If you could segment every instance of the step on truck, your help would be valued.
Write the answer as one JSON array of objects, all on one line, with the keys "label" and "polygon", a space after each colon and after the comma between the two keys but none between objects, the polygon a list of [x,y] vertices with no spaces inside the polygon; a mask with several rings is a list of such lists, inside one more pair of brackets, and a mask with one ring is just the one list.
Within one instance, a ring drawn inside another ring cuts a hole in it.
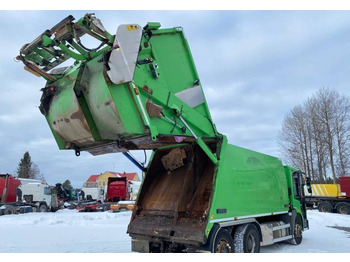
[{"label": "step on truck", "polygon": [[305,188],[305,197],[306,205],[311,208],[316,207],[320,212],[324,212],[344,214],[350,214],[350,177],[343,176],[345,177],[339,177],[339,184],[311,184],[311,192],[308,192]]},{"label": "step on truck", "polygon": [[[45,31],[30,43],[23,46],[16,60],[24,62],[26,70],[47,80],[42,92],[40,111],[45,117],[59,148],[63,150],[74,150],[78,157],[83,150],[95,155],[111,153],[122,153],[143,171],[145,175],[127,231],[132,238],[132,250],[140,252],[189,252],[199,250],[211,252],[259,252],[260,247],[282,241],[298,244],[302,241],[303,231],[309,227],[307,219],[303,186],[302,171],[282,164],[277,158],[229,144],[225,135],[218,133],[211,116],[189,46],[182,27],[166,28],[162,29],[160,23],[150,22],[143,27],[137,24],[125,24],[118,27],[115,35],[109,33],[93,14],[88,14],[77,21],[71,15],[53,27]],[[129,153],[133,150],[153,150],[147,167]],[[87,47],[81,37],[86,34],[100,41],[96,48]],[[67,68],[58,66],[70,58],[75,62]],[[215,92],[222,92],[219,85]]]}]

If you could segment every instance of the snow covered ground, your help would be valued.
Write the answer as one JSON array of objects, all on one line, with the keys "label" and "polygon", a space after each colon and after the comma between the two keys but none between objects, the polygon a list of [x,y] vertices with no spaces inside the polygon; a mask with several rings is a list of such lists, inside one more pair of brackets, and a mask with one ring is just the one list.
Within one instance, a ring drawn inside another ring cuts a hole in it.
[{"label": "snow covered ground", "polygon": [[[111,212],[98,213],[80,213],[75,210],[70,210],[60,210],[55,213],[30,213],[18,215],[12,215],[0,216],[0,232],[1,238],[0,249],[0,253],[127,253],[131,252],[130,238],[126,233],[127,227],[132,212],[110,213]],[[350,252],[350,232],[345,230],[350,230],[350,215],[346,215],[322,213],[315,211],[308,211],[308,215],[310,224],[310,230],[304,232],[304,238],[302,244],[297,246],[281,243],[266,247],[261,248],[261,253],[346,253]],[[346,227],[341,229],[332,228],[333,226],[341,228]]]}]

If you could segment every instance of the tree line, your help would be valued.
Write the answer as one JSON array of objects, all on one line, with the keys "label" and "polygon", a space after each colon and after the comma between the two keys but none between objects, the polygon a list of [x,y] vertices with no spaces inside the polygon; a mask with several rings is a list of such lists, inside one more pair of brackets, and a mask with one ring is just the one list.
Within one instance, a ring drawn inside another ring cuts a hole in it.
[{"label": "tree line", "polygon": [[285,117],[278,135],[278,143],[283,157],[289,164],[302,170],[310,177],[313,182],[317,182],[338,183],[338,177],[350,175],[350,101],[348,97],[341,95],[336,91],[328,88],[322,88],[308,98],[302,103],[294,107]]}]

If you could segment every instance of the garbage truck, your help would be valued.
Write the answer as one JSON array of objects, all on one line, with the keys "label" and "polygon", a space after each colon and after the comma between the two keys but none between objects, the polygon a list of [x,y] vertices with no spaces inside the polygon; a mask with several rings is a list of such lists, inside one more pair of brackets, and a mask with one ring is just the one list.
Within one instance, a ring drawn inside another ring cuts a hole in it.
[{"label": "garbage truck", "polygon": [[[143,27],[137,24],[124,24],[119,26],[114,35],[107,31],[100,20],[93,14],[88,14],[76,21],[73,16],[69,16],[50,29],[46,30],[35,39],[21,48],[16,60],[24,63],[26,70],[45,79],[46,83],[42,89],[39,109],[46,119],[59,148],[63,150],[73,150],[78,157],[83,150],[95,155],[111,153],[122,153],[145,173],[127,231],[131,238],[131,249],[138,252],[259,252],[261,246],[287,241],[296,245],[302,243],[303,231],[309,228],[307,217],[303,187],[305,183],[302,171],[282,164],[278,158],[229,144],[226,136],[218,132],[212,118],[185,34],[182,27],[164,28],[157,22],[149,22]],[[152,154],[147,166],[132,156],[132,150],[151,150]],[[85,43],[82,37],[87,35],[99,41],[99,45],[93,48]],[[74,60],[70,66],[61,66],[68,59]],[[216,92],[221,92],[219,85]]]}]

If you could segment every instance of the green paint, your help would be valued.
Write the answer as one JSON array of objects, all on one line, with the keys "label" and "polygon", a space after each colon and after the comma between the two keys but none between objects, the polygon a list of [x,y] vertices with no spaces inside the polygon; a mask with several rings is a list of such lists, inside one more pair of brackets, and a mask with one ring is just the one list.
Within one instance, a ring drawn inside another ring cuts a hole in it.
[{"label": "green paint", "polygon": [[[68,48],[65,41],[54,40],[44,35],[42,42],[43,46],[55,45],[63,56],[72,58],[78,62],[64,74],[55,76],[59,80],[47,83],[47,87],[52,86],[58,88],[49,104],[49,109],[46,119],[60,149],[88,150],[98,148],[101,154],[110,152],[105,146],[114,146],[117,151],[120,143],[126,150],[141,149],[154,149],[156,153],[152,157],[149,166],[160,165],[160,159],[157,154],[158,150],[170,150],[176,147],[188,145],[201,149],[207,160],[203,163],[213,169],[207,190],[211,190],[201,229],[197,236],[203,244],[215,222],[223,221],[227,222],[249,217],[271,216],[276,213],[286,213],[294,209],[302,216],[300,201],[296,199],[294,193],[288,195],[288,187],[293,188],[292,176],[295,169],[282,165],[280,159],[229,144],[226,137],[219,134],[212,120],[188,43],[181,28],[160,29],[160,23],[147,23],[148,28],[143,31],[136,65],[132,81],[128,82],[112,83],[107,74],[108,67],[104,63],[103,58],[108,56],[111,46],[107,45],[98,50],[88,51],[73,42],[75,52]],[[43,66],[43,59],[51,59],[53,55],[37,46],[32,53],[25,54],[24,58]],[[154,183],[151,178],[160,172],[164,172],[164,168],[152,168],[146,174],[142,196],[150,193],[145,189]],[[167,209],[162,211],[180,213],[174,199],[161,196],[165,204],[168,199],[170,205],[154,204]],[[76,22],[87,30],[91,30],[91,25],[83,18]],[[193,179],[194,184],[200,178],[188,178],[181,173],[181,179]],[[166,173],[170,180],[165,179],[164,186],[175,178]],[[114,36],[106,32],[108,41],[113,42]],[[172,219],[174,229],[181,222]],[[185,98],[179,99],[179,91],[182,95],[185,90]],[[194,168],[191,161],[186,172]],[[56,66],[61,62],[56,60],[52,65]],[[191,210],[180,210],[184,213]],[[220,213],[216,210],[227,210]],[[183,181],[182,188],[187,184]],[[193,105],[188,105],[194,100]]]}]

